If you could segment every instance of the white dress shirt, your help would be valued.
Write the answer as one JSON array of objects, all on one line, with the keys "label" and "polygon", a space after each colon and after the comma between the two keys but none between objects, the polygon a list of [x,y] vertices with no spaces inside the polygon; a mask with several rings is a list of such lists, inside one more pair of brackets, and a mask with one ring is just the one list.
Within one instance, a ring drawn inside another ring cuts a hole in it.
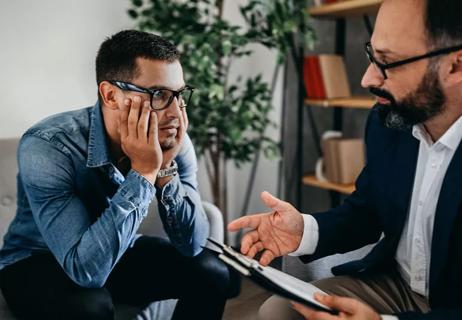
[{"label": "white dress shirt", "polygon": [[[412,133],[414,137],[420,141],[414,184],[408,216],[398,246],[395,258],[398,263],[400,273],[413,291],[428,298],[429,290],[429,275],[433,226],[437,203],[445,174],[455,152],[462,138],[462,117],[460,117],[445,133],[438,141],[434,143],[425,129],[422,125],[414,125]],[[314,253],[319,239],[319,230],[316,220],[310,215],[304,215],[304,233],[299,248],[289,255],[296,256],[305,255]],[[382,316],[382,320],[398,318],[392,316]]]}]

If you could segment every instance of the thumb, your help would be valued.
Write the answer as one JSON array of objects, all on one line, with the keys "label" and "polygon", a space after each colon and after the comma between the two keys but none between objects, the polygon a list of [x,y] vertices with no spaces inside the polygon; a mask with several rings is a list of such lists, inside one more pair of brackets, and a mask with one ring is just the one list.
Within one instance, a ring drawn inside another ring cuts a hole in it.
[{"label": "thumb", "polygon": [[265,191],[261,193],[261,199],[264,204],[268,207],[276,211],[287,210],[291,208],[292,207],[290,204],[275,197],[268,192],[266,191]]},{"label": "thumb", "polygon": [[349,314],[355,314],[359,306],[358,305],[358,301],[355,300],[351,298],[342,297],[338,296],[328,295],[317,293],[315,293],[315,299],[324,304],[327,306],[339,311],[345,312]]}]

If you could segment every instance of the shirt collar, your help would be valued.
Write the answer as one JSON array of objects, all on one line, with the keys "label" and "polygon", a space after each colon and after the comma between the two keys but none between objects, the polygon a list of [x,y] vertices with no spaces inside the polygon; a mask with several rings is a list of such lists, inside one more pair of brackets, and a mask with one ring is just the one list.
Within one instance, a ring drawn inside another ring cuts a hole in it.
[{"label": "shirt collar", "polygon": [[87,153],[87,167],[97,167],[106,165],[112,162],[110,160],[110,155],[108,147],[106,134],[104,124],[101,107],[99,100],[94,106],[91,111],[90,118],[90,126],[88,146]]},{"label": "shirt collar", "polygon": [[[462,139],[462,116],[457,119],[445,133],[441,136],[439,140],[434,143],[435,144],[441,144],[448,148],[452,150],[456,150],[458,146]],[[425,128],[422,124],[418,124],[413,126],[412,133],[415,138],[421,141],[425,141],[429,147],[433,145],[432,139]]]}]

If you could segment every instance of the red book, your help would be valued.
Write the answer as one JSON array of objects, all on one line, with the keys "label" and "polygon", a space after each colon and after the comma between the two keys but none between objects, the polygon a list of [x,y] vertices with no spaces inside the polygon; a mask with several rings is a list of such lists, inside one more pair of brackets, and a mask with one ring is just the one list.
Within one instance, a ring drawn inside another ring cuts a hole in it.
[{"label": "red book", "polygon": [[314,84],[314,75],[312,63],[312,59],[308,56],[304,58],[304,74],[303,72],[305,88],[307,95],[307,97],[312,98],[314,98],[314,91],[315,93]]},{"label": "red book", "polygon": [[323,75],[322,76],[321,70],[319,56],[313,56],[313,67],[314,71],[315,91],[315,95],[317,99],[325,99],[326,97],[326,91],[325,91]]}]

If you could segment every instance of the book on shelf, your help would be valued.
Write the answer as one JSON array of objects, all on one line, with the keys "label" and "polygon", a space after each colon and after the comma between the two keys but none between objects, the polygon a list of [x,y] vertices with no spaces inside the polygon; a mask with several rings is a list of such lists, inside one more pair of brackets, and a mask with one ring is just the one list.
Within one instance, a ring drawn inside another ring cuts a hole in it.
[{"label": "book on shelf", "polygon": [[305,88],[307,92],[307,97],[313,99],[323,99],[342,98],[351,96],[351,93],[343,57],[339,55],[329,54],[322,54],[320,55],[311,55],[305,56],[303,70]]},{"label": "book on shelf", "polygon": [[344,0],[314,0],[314,5],[316,6],[320,6],[325,4],[336,3],[334,2],[346,1]]},{"label": "book on shelf", "polygon": [[323,155],[324,161],[324,174],[326,180],[334,183],[345,184],[354,183],[359,175],[365,164],[364,148],[364,143],[362,139],[350,139],[339,137],[334,137],[332,138],[324,139],[322,142]]}]

